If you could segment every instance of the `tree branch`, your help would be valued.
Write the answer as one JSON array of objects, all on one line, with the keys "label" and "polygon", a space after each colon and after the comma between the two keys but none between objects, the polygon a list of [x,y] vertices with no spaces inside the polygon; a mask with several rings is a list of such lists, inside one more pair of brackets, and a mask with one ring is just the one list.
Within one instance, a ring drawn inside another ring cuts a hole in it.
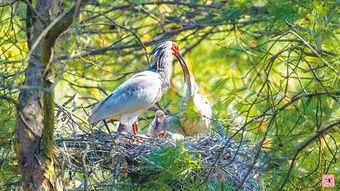
[{"label": "tree branch", "polygon": [[0,95],[0,99],[6,100],[6,101],[11,103],[15,105],[16,106],[18,106],[18,102],[14,99],[10,97],[4,95]]},{"label": "tree branch", "polygon": [[285,179],[281,185],[280,189],[278,190],[283,190],[283,188],[287,182],[289,178],[289,176],[291,172],[295,162],[299,153],[316,139],[318,138],[329,130],[334,127],[340,126],[340,120],[333,123],[331,124],[316,132],[316,133],[301,144],[300,145],[296,150],[296,152],[292,160],[290,167],[286,176]]},{"label": "tree branch", "polygon": [[65,12],[55,19],[56,21],[51,23],[52,26],[48,32],[46,36],[46,44],[50,46],[51,47],[53,47],[55,41],[59,36],[62,33],[72,24],[75,19],[76,16],[79,15],[80,8],[89,0],[78,0],[69,11]]},{"label": "tree branch", "polygon": [[44,58],[42,59],[46,62],[48,62],[50,58],[51,52],[51,47],[53,47],[56,39],[57,39],[59,35],[63,32],[71,25],[74,20],[75,16],[79,14],[80,7],[84,5],[87,1],[88,0],[79,0],[73,6],[70,10],[65,12],[60,15],[54,20],[43,30],[35,41],[30,50],[25,60],[25,62],[27,62],[31,56],[31,55],[35,49],[44,37],[46,36],[45,41],[45,47],[44,47],[46,52]]}]

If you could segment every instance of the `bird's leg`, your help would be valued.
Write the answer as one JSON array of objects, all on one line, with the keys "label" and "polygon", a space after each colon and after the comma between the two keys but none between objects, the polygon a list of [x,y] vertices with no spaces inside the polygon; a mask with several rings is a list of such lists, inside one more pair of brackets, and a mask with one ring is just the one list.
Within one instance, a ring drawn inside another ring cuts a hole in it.
[{"label": "bird's leg", "polygon": [[132,130],[134,135],[137,135],[138,133],[138,126],[136,122],[132,125]]},{"label": "bird's leg", "polygon": [[133,134],[135,138],[135,141],[138,143],[142,142],[142,136],[141,138],[138,134],[139,129],[138,131],[138,125],[137,121],[132,124],[132,128]]}]

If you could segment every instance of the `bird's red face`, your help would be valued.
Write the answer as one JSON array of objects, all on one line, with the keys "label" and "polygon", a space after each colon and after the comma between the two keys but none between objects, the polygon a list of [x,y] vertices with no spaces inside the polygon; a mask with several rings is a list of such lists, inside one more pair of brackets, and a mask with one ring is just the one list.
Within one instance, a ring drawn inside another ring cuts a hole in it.
[{"label": "bird's red face", "polygon": [[172,48],[170,49],[174,52],[172,52],[174,56],[175,55],[176,57],[179,56],[180,52],[179,54],[179,48],[176,43],[172,43]]}]

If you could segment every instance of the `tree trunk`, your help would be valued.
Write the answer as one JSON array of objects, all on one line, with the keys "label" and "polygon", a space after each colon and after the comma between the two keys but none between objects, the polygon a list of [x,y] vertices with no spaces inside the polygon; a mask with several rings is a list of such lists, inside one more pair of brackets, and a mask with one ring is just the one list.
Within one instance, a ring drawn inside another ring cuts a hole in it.
[{"label": "tree trunk", "polygon": [[[53,76],[54,78],[53,66],[50,62],[53,52],[53,47],[58,36],[68,28],[74,19],[79,13],[79,9],[86,2],[80,0],[76,1],[73,7],[68,11],[55,18],[58,8],[56,1],[50,0],[37,0],[35,10],[28,12],[27,16],[31,16],[31,18],[27,18],[27,39],[30,49],[32,49],[32,45],[46,29],[47,34],[43,36],[35,48],[33,47],[32,53],[29,59],[25,74],[25,80],[19,95],[15,136],[15,144],[18,162],[22,177],[22,190],[62,190],[60,178],[58,176],[58,170],[53,145],[54,117],[54,91]],[[51,24],[49,31],[45,28]],[[27,6],[29,10],[32,6],[32,4]]]}]

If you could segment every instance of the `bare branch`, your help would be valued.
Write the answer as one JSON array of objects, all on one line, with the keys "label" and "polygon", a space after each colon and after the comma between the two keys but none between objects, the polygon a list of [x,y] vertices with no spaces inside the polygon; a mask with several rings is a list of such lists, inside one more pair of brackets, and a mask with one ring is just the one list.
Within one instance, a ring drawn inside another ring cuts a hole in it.
[{"label": "bare branch", "polygon": [[11,103],[15,105],[16,106],[18,106],[18,102],[13,98],[9,97],[5,95],[0,95],[0,99],[2,99],[6,100],[6,101]]},{"label": "bare branch", "polygon": [[340,121],[337,121],[319,130],[312,136],[306,140],[302,143],[301,143],[296,150],[295,154],[292,159],[290,167],[284,180],[281,185],[281,186],[279,190],[282,190],[287,182],[289,178],[289,176],[291,172],[298,155],[299,155],[300,152],[309,145],[315,140],[317,139],[329,130],[335,127],[340,127]]}]

